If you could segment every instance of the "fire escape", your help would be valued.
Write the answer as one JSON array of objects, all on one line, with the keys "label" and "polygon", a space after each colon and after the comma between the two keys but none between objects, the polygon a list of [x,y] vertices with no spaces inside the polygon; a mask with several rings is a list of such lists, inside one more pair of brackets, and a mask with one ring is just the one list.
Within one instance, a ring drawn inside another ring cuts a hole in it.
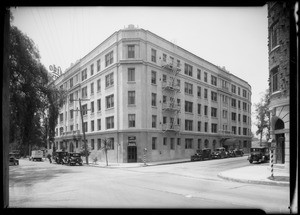
[{"label": "fire escape", "polygon": [[179,114],[181,108],[179,103],[178,102],[177,97],[180,92],[180,85],[177,80],[176,78],[180,71],[180,65],[179,63],[175,63],[174,60],[170,60],[172,61],[162,61],[162,62],[161,66],[167,71],[169,75],[169,79],[168,79],[164,82],[163,80],[162,85],[163,95],[167,96],[169,99],[170,97],[169,101],[163,101],[162,107],[163,113],[167,113],[166,114],[171,117],[169,122],[163,122],[162,128],[163,132],[168,132],[166,131],[174,132],[178,133],[180,131]]}]

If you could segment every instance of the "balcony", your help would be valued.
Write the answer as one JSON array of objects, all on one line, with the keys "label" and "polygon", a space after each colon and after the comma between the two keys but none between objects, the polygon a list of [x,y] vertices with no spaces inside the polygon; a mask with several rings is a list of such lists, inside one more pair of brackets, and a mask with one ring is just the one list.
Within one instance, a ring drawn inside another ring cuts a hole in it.
[{"label": "balcony", "polygon": [[166,69],[172,71],[176,72],[177,73],[181,71],[180,66],[180,64],[176,63],[173,61],[161,61],[161,66]]},{"label": "balcony", "polygon": [[162,129],[165,133],[165,131],[170,131],[179,132],[180,130],[180,124],[170,123],[164,123],[166,124],[162,124]]},{"label": "balcony", "polygon": [[179,104],[174,103],[170,102],[166,102],[168,103],[163,103],[162,106],[162,110],[167,111],[180,111],[181,108]]},{"label": "balcony", "polygon": [[163,90],[169,90],[179,92],[180,90],[180,86],[176,83],[174,82],[176,81],[166,81],[168,82],[163,82],[162,85]]},{"label": "balcony", "polygon": [[80,130],[73,130],[75,131],[70,131],[64,132],[62,133],[62,137],[65,137],[67,139],[81,139],[81,137]]}]

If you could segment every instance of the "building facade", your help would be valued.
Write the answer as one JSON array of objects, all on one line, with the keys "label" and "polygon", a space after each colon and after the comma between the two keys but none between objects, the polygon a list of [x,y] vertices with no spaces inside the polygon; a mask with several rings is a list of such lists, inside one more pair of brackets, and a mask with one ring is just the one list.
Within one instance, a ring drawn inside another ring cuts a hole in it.
[{"label": "building facade", "polygon": [[[114,33],[97,47],[69,68],[55,81],[55,85],[67,91],[69,98],[61,109],[56,130],[55,143],[56,149],[70,151],[79,152],[83,144],[82,127],[84,127],[89,149],[91,153],[89,157],[92,161],[96,156],[98,161],[104,161],[105,157],[102,140],[107,137],[110,141],[110,150],[108,150],[108,161],[113,162],[142,162],[145,155],[147,162],[156,161],[189,158],[197,149],[206,148],[214,149],[221,146],[227,147],[242,148],[247,152],[251,144],[251,86],[245,81],[217,66],[179,47],[149,31],[129,25],[128,27]],[[78,98],[82,99],[83,117],[83,126],[82,126],[79,109]],[[53,146],[48,147],[51,153]]]},{"label": "building facade", "polygon": [[283,165],[288,171],[290,159],[289,154],[290,145],[289,141],[290,133],[289,127],[290,123],[290,97],[289,99],[290,91],[289,79],[290,69],[290,16],[290,5],[286,2],[268,2],[268,23],[269,41],[268,45],[269,55],[269,83],[270,101],[269,108],[271,121],[270,122],[270,134],[273,144],[276,148],[274,156],[275,163]]}]

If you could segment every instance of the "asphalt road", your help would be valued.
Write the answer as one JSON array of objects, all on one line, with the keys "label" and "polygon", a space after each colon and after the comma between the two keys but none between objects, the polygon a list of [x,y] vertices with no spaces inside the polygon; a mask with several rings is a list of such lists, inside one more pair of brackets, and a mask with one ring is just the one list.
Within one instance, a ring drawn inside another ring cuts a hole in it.
[{"label": "asphalt road", "polygon": [[83,166],[66,166],[44,162],[34,162],[20,159],[20,166],[10,166],[9,184],[10,208],[29,208],[33,207],[44,208],[209,208],[228,208],[232,209],[241,208],[250,208],[261,209],[268,213],[289,213],[289,188],[266,185],[249,184],[227,181],[217,177],[218,172],[249,165],[246,156],[219,160],[213,160],[153,166],[129,168],[114,168]]}]

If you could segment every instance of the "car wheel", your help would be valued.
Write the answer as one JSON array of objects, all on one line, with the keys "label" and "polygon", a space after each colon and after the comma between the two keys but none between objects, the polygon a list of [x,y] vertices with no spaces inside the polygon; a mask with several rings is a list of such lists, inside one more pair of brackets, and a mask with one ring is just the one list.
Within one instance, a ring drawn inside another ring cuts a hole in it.
[{"label": "car wheel", "polygon": [[253,161],[253,160],[249,160],[249,161],[252,165]]}]

